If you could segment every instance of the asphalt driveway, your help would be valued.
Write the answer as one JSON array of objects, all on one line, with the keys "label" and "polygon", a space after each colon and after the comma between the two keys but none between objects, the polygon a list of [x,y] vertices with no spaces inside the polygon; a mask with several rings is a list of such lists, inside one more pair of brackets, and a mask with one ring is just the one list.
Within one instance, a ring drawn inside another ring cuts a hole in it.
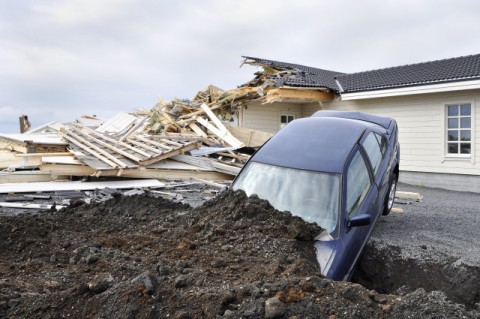
[{"label": "asphalt driveway", "polygon": [[405,253],[416,254],[420,251],[430,250],[432,256],[441,255],[448,255],[457,257],[468,263],[480,264],[480,194],[419,187],[403,184],[398,184],[398,191],[419,192],[424,198],[419,202],[413,202],[405,204],[396,203],[395,207],[403,208],[404,213],[392,213],[379,219],[372,237],[386,243],[402,247]]},{"label": "asphalt driveway", "polygon": [[380,218],[358,264],[354,280],[371,289],[387,293],[401,294],[418,289],[443,292],[447,298],[457,303],[463,304],[469,308],[480,310],[480,194],[426,188],[400,184],[398,190],[419,193],[424,196],[420,202],[405,203],[405,201],[398,201],[394,206],[404,209],[403,213],[391,213]]}]

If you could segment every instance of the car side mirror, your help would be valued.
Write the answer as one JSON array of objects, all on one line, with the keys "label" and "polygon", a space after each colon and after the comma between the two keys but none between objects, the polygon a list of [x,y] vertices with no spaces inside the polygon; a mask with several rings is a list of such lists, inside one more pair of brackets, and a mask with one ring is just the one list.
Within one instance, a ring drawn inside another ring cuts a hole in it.
[{"label": "car side mirror", "polygon": [[353,227],[364,226],[371,224],[371,215],[369,214],[359,214],[359,215],[352,217],[348,222],[348,226],[349,228]]}]

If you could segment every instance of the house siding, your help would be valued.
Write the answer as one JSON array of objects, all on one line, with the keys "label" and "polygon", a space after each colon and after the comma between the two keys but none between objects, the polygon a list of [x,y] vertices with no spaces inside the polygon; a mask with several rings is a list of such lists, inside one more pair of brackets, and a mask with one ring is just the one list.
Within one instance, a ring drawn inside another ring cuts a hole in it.
[{"label": "house siding", "polygon": [[[480,192],[480,89],[472,90],[391,97],[303,104],[286,103],[260,104],[249,105],[247,110],[243,110],[241,126],[274,133],[280,129],[280,114],[295,112],[297,117],[306,117],[321,109],[352,111],[358,111],[395,118],[399,126],[399,139],[401,146],[400,181],[411,184],[442,188],[454,190]],[[446,104],[472,103],[472,155],[467,158],[452,157],[446,156]]]},{"label": "house siding", "polygon": [[291,114],[295,116],[295,118],[300,118],[309,116],[320,109],[320,103],[314,103],[303,104],[299,103],[283,103],[277,102],[272,104],[251,103],[245,108],[242,109],[239,116],[241,117],[240,126],[251,129],[259,130],[271,133],[276,133],[280,128],[280,115],[285,114]]},{"label": "house siding", "polygon": [[[480,90],[470,90],[472,91],[438,93],[434,94],[413,95],[409,96],[360,100],[338,101],[323,104],[323,109],[330,109],[352,111],[358,111],[395,118],[399,126],[399,139],[401,146],[401,170],[415,172],[457,174],[480,175],[480,112],[479,108]],[[466,103],[472,103],[472,126],[473,130],[472,153],[469,158],[463,158],[447,157],[445,146],[446,133],[445,110],[447,104]]]}]

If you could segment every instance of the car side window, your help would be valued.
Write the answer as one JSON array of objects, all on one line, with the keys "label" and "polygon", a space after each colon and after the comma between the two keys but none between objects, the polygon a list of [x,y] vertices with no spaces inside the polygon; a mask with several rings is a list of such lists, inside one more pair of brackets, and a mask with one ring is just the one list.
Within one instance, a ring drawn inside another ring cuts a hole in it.
[{"label": "car side window", "polygon": [[367,154],[373,169],[375,175],[379,167],[383,156],[379,142],[379,141],[375,133],[371,132],[367,137],[362,144]]},{"label": "car side window", "polygon": [[380,146],[381,151],[384,156],[387,149],[387,144],[386,139],[381,136],[378,134],[376,133],[374,134],[377,139]]},{"label": "car side window", "polygon": [[352,160],[348,169],[347,176],[346,208],[348,217],[350,218],[356,214],[364,199],[371,185],[370,177],[367,166],[361,153],[358,149]]}]

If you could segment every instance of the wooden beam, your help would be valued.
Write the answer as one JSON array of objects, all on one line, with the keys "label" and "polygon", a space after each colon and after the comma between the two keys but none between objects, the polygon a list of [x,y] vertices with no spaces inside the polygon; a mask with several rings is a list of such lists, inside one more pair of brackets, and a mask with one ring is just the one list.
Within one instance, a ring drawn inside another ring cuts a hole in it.
[{"label": "wooden beam", "polygon": [[396,198],[403,199],[407,199],[412,200],[419,201],[424,197],[419,193],[408,192],[400,191],[396,191]]},{"label": "wooden beam", "polygon": [[250,129],[238,127],[231,126],[227,126],[227,128],[231,133],[235,137],[242,142],[247,146],[252,147],[257,147],[261,146],[269,139],[273,136],[273,134],[261,131]]},{"label": "wooden beam", "polygon": [[[40,172],[47,173],[52,175],[69,176],[93,176],[96,172],[96,170],[86,165],[73,165],[69,164],[47,163],[43,163],[40,167]],[[111,170],[116,173],[118,170]]]},{"label": "wooden beam", "polygon": [[208,136],[199,126],[192,122],[193,123],[189,123],[189,127],[199,136],[204,138],[208,138]]},{"label": "wooden beam", "polygon": [[145,178],[168,179],[184,179],[197,178],[205,180],[232,180],[234,176],[214,171],[192,170],[184,170],[152,169],[140,168],[138,169],[129,169],[124,171],[122,176],[126,177],[135,178]]},{"label": "wooden beam", "polygon": [[39,156],[40,157],[45,157],[64,156],[72,156],[72,153],[68,152],[53,152],[49,153],[30,153],[26,154],[18,153],[15,154],[15,157],[35,157]]},{"label": "wooden beam", "polygon": [[306,101],[310,102],[315,101],[333,101],[335,96],[333,93],[329,93],[319,90],[299,88],[275,88],[266,90],[265,103],[271,103],[279,101],[286,101],[290,100],[299,101]]},{"label": "wooden beam", "polygon": [[208,122],[208,121],[201,117],[196,117],[196,121],[198,122],[205,127],[219,138],[227,143],[227,144],[237,148],[243,147],[245,145],[244,144],[231,135],[228,131],[224,132],[223,132],[215,126]]},{"label": "wooden beam", "polygon": [[[159,179],[189,179],[193,177],[208,180],[232,180],[234,176],[232,175],[214,171],[210,171],[186,169],[173,169],[149,168],[139,167],[141,168],[128,169],[124,169],[121,174],[122,177],[133,178],[144,178],[148,179],[152,178]],[[83,176],[118,176],[119,170],[107,170],[97,171],[87,166],[56,164],[42,164],[41,171],[54,175]]]},{"label": "wooden beam", "polygon": [[19,171],[20,172],[0,173],[0,184],[11,183],[15,183],[38,182],[44,182],[56,180],[65,180],[69,177],[61,174],[53,175],[48,172],[44,172],[38,171],[33,172]]},{"label": "wooden beam", "polygon": [[144,165],[144,166],[152,164],[164,159],[169,158],[175,155],[179,154],[183,154],[183,153],[192,149],[196,149],[200,147],[202,143],[200,142],[196,142],[188,144],[180,148],[174,149],[170,151],[165,152],[162,154],[158,156],[156,156],[150,159],[139,162],[139,164]]},{"label": "wooden beam", "polygon": [[50,210],[54,208],[59,211],[61,208],[67,207],[66,206],[50,204],[44,204],[24,203],[18,203],[0,202],[0,207],[10,208],[25,209],[39,209]]},{"label": "wooden beam", "polygon": [[81,137],[71,131],[63,130],[64,138],[68,140],[88,153],[107,164],[114,168],[118,166],[123,167],[127,167],[127,165],[116,158],[107,152],[103,150]]},{"label": "wooden beam", "polygon": [[[141,159],[138,157],[123,150],[116,147],[115,146],[115,145],[124,144],[123,142],[119,142],[115,140],[107,138],[96,132],[92,131],[91,130],[91,135],[89,135],[90,138],[94,138],[96,143],[100,144],[104,147],[109,149],[114,152],[122,155],[138,163]],[[84,134],[80,129],[76,128],[74,129],[77,133]],[[106,139],[109,143],[108,143],[100,139],[102,138]],[[130,149],[134,147],[128,146],[129,150]],[[96,136],[98,137],[93,137]]]},{"label": "wooden beam", "polygon": [[[111,138],[101,133],[95,131],[85,126],[76,125],[76,128],[81,131],[80,129],[82,129],[89,133],[90,137],[93,135],[97,137],[96,140],[101,144],[123,155],[128,158],[133,159],[131,160],[137,161],[137,159],[131,158],[131,154],[127,153],[129,156],[122,154],[122,150],[118,150],[118,148],[113,147],[113,145],[117,145],[131,150],[132,151],[147,157],[149,156],[149,154],[130,145],[122,141]],[[102,139],[108,142],[108,143],[103,142],[98,139]],[[108,144],[108,146],[106,145],[104,144]]]}]

